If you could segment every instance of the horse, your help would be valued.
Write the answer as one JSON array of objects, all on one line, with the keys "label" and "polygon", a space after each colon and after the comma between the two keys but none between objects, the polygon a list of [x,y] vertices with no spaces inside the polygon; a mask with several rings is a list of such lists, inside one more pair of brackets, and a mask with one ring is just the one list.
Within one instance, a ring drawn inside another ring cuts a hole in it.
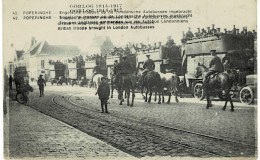
[{"label": "horse", "polygon": [[[154,88],[155,94],[155,102],[156,100],[156,96],[158,92],[159,96],[159,99],[158,104],[161,104],[161,95],[162,91],[161,82],[161,78],[159,73],[154,71],[148,71],[146,76],[142,79],[144,79],[143,82],[144,83],[140,83],[141,85],[141,93],[146,102],[150,103],[151,102],[151,98],[153,90]],[[146,96],[143,95],[143,89],[146,88]],[[147,99],[147,96],[149,92],[149,99]]]},{"label": "horse", "polygon": [[101,83],[101,78],[104,76],[101,74],[96,74],[93,78],[93,86],[95,87],[96,91],[95,95],[96,93],[97,95],[97,90],[99,86]]},{"label": "horse", "polygon": [[[117,86],[115,82],[115,76],[112,76],[111,79],[111,98],[113,98],[113,93],[114,89],[117,89]],[[127,98],[127,94],[125,91],[125,98]],[[119,96],[118,94],[118,98],[119,100]]]},{"label": "horse", "polygon": [[118,88],[117,87],[115,83],[115,75],[111,76],[111,98],[113,98],[113,92],[114,88]]},{"label": "horse", "polygon": [[164,104],[164,88],[167,88],[167,92],[169,95],[169,97],[167,103],[168,105],[170,102],[170,100],[171,98],[173,92],[175,96],[175,100],[178,104],[179,101],[177,95],[178,95],[177,91],[178,92],[177,86],[178,87],[180,81],[178,75],[174,73],[164,73],[166,74],[159,72],[161,79],[162,95],[162,101]]},{"label": "horse", "polygon": [[[216,90],[219,91],[224,91],[225,95],[225,104],[222,109],[223,110],[227,109],[226,108],[227,102],[229,101],[231,105],[231,111],[234,111],[234,106],[231,98],[230,91],[231,88],[233,84],[232,80],[228,74],[223,72],[219,73],[216,73],[210,76],[208,81],[204,86],[204,90],[206,94],[207,101],[207,105],[206,108],[208,109],[212,106],[210,98],[210,94],[212,94],[212,91]],[[202,76],[203,79],[208,70],[208,68],[203,65],[199,64],[198,65],[196,68],[196,72],[195,77],[197,78],[201,76]]]},{"label": "horse", "polygon": [[[115,79],[116,77],[114,73],[111,77],[111,98],[113,98],[113,90],[116,89],[117,89],[117,84],[115,83]],[[136,83],[135,85],[135,89],[138,85],[139,87],[139,83],[138,83],[140,79],[141,75],[141,73],[135,71],[132,75],[133,75]],[[125,98],[127,98],[127,94],[125,91]]]},{"label": "horse", "polygon": [[[117,85],[119,95],[118,96],[118,97],[120,101],[120,105],[122,105],[122,103],[124,100],[123,95],[123,91],[125,91],[127,96],[127,106],[129,106],[129,104],[132,108],[133,107],[135,95],[135,87],[136,83],[135,78],[133,74],[122,74],[118,77],[119,79],[119,81]],[[132,100],[131,104],[129,103],[130,93],[130,89],[132,92]]]}]

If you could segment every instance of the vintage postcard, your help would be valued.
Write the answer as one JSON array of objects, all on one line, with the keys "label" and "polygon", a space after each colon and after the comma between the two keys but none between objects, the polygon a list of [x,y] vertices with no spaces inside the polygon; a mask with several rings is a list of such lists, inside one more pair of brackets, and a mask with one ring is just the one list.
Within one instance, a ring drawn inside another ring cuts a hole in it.
[{"label": "vintage postcard", "polygon": [[3,27],[4,119],[4,159],[151,159],[253,159],[257,159],[257,32],[257,15],[256,0],[108,0],[3,0]]}]

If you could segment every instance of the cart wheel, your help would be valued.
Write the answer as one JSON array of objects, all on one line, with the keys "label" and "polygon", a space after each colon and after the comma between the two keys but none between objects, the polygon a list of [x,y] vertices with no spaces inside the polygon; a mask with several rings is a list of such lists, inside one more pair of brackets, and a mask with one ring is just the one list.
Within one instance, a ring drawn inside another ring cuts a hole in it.
[{"label": "cart wheel", "polygon": [[248,86],[246,87],[245,87],[241,89],[239,97],[240,97],[240,101],[245,104],[251,104],[253,101],[254,97],[253,90]]},{"label": "cart wheel", "polygon": [[21,93],[17,93],[16,95],[16,99],[19,103],[23,104],[25,102],[24,99],[24,95]]},{"label": "cart wheel", "polygon": [[201,83],[197,83],[194,87],[194,97],[199,100],[203,100],[205,96],[205,94],[203,90],[202,85]]}]

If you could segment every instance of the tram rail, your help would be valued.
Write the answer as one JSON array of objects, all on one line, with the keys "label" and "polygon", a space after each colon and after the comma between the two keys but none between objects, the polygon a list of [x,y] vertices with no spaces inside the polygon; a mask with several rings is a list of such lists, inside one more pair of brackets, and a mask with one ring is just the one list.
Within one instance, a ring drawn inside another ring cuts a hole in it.
[{"label": "tram rail", "polygon": [[[57,105],[61,107],[65,108],[83,115],[94,121],[97,125],[98,124],[102,125],[107,124],[111,125],[111,127],[120,127],[127,131],[137,132],[141,135],[148,135],[153,138],[162,140],[162,141],[170,143],[172,145],[176,145],[189,149],[195,150],[202,153],[212,156],[216,157],[220,157],[224,155],[213,151],[208,151],[203,148],[197,147],[187,144],[172,140],[168,138],[162,137],[151,133],[147,131],[141,131],[129,126],[122,125],[120,122],[114,122],[108,121],[104,119],[100,119],[96,120],[98,118],[94,116],[88,111],[95,112],[95,114],[98,110],[87,107],[87,108],[75,103],[70,100],[72,96],[68,96],[66,99],[63,95],[62,97],[61,95],[63,102],[58,103],[58,102],[57,98],[61,96],[55,96],[57,97],[53,97],[52,102]],[[179,132],[180,134],[184,134],[182,133],[198,136],[204,138],[208,139],[207,140],[211,139],[211,141],[214,141],[218,143],[228,143],[233,145],[234,146],[240,145],[245,147],[250,148],[254,151],[256,147],[253,145],[238,142],[224,139],[208,135],[198,133],[190,131],[180,129],[167,126],[160,125],[147,122],[141,122],[141,121],[128,118],[115,114],[109,114],[109,116],[119,119],[124,119],[125,121],[129,121],[143,125],[150,126],[166,130],[172,132]],[[82,110],[76,110],[61,104],[62,103],[66,103],[78,108],[84,109],[84,113]],[[142,156],[135,153],[132,154],[138,156],[136,157]],[[131,153],[131,151],[127,150],[125,151]],[[117,146],[117,144],[114,145]],[[109,142],[112,143],[114,142]]]}]

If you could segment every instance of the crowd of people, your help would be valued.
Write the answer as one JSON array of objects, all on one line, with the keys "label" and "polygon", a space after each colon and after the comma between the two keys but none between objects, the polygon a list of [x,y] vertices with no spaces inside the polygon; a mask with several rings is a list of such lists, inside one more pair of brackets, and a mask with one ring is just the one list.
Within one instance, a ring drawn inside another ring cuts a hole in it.
[{"label": "crowd of people", "polygon": [[224,33],[223,31],[222,33],[220,28],[215,28],[215,26],[216,25],[212,24],[212,28],[208,27],[206,28],[208,29],[201,28],[203,29],[197,28],[199,30],[193,34],[193,32],[191,32],[191,28],[188,28],[188,31],[185,33],[183,30],[183,37],[182,42],[186,42],[184,41],[188,40],[202,38],[210,37],[215,36],[220,36],[225,34],[242,35],[251,35],[255,37],[257,36],[257,34],[255,30],[251,31],[249,31],[248,32],[247,27],[243,27],[243,28],[240,33],[239,29],[234,25],[233,24],[233,29],[231,30],[224,29]]}]

